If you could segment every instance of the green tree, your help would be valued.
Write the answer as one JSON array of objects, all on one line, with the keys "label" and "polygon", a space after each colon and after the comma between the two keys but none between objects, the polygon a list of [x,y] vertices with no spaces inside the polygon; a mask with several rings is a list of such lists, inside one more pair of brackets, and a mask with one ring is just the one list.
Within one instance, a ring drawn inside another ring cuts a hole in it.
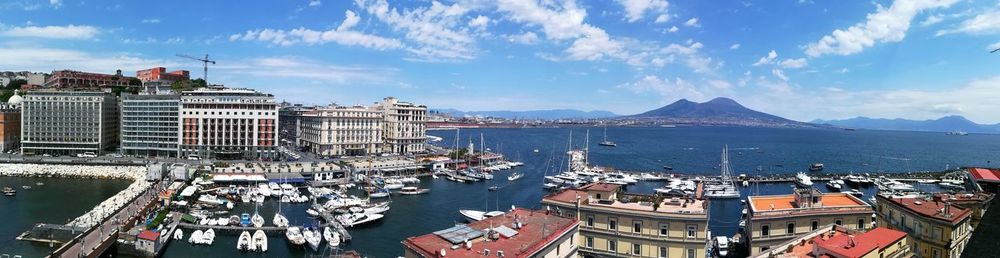
[{"label": "green tree", "polygon": [[5,89],[10,90],[20,89],[20,87],[28,83],[26,82],[28,81],[21,79],[16,79],[18,80],[13,80],[6,85],[7,86],[3,88]]},{"label": "green tree", "polygon": [[205,81],[202,79],[195,79],[193,80],[184,80],[173,82],[171,85],[171,90],[178,92],[192,90],[199,88],[206,87]]},{"label": "green tree", "polygon": [[132,77],[134,78],[130,78],[129,81],[128,85],[133,86],[140,86],[142,85],[142,81],[140,79],[136,78]]},{"label": "green tree", "polygon": [[14,94],[14,90],[5,89],[5,90],[0,91],[0,101],[5,102],[7,102],[11,96],[12,97]]}]

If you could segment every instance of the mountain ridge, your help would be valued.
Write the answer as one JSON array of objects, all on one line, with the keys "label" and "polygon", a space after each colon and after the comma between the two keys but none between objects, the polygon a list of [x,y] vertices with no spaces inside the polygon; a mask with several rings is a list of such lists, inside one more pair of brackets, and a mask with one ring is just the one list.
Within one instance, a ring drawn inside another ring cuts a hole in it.
[{"label": "mountain ridge", "polygon": [[576,109],[546,109],[518,111],[499,110],[487,111],[463,111],[455,109],[434,109],[435,112],[450,114],[455,117],[474,116],[493,117],[509,119],[546,119],[550,120],[561,119],[592,119],[617,117],[619,115],[609,111],[601,110],[584,111]]},{"label": "mountain ridge", "polygon": [[826,124],[834,126],[859,129],[884,130],[920,131],[937,132],[956,132],[958,131],[972,133],[1000,133],[1000,124],[982,124],[976,123],[960,115],[948,115],[937,119],[917,120],[898,118],[889,119],[887,118],[873,118],[862,116],[847,119],[833,120],[825,120],[817,119],[810,122],[814,123],[821,124]]},{"label": "mountain ridge", "polygon": [[623,116],[622,119],[629,119],[642,120],[654,123],[665,124],[719,125],[749,126],[758,127],[817,127],[817,125],[788,119],[747,108],[735,100],[723,97],[718,97],[702,103],[695,102],[685,99],[681,99],[662,107],[633,115]]}]

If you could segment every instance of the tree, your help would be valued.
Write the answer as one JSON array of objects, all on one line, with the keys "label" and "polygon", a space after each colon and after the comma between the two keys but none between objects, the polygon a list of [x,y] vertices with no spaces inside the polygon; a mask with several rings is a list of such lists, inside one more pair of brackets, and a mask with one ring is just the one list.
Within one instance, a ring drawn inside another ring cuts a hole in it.
[{"label": "tree", "polygon": [[0,91],[0,101],[5,102],[7,102],[11,96],[12,97],[14,95],[14,91],[12,90],[2,90],[4,91]]},{"label": "tree", "polygon": [[6,85],[7,86],[3,88],[5,89],[10,90],[20,89],[23,85],[27,84],[27,81],[22,79],[16,79],[18,80],[13,80]]},{"label": "tree", "polygon": [[140,86],[142,85],[142,81],[140,79],[136,78],[132,77],[134,78],[129,78],[129,82],[128,85],[133,86]]},{"label": "tree", "polygon": [[195,79],[193,80],[184,80],[176,81],[171,84],[171,90],[178,92],[191,90],[199,88],[206,87],[205,81],[202,79]]}]

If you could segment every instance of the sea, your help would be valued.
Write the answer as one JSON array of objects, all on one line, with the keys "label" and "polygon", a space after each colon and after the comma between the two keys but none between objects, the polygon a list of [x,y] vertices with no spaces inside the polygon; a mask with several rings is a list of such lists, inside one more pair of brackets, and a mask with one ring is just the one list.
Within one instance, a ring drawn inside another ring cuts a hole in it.
[{"label": "sea", "polygon": [[[617,143],[617,147],[597,146],[604,138],[604,128],[575,128],[473,129],[428,131],[428,134],[444,139],[431,144],[448,147],[458,146],[464,148],[473,143],[478,151],[482,139],[486,148],[526,164],[518,169],[526,176],[510,183],[505,177],[515,170],[499,171],[493,181],[474,183],[458,183],[440,179],[423,178],[418,187],[432,189],[428,194],[411,196],[391,195],[391,209],[382,220],[372,224],[348,229],[354,240],[335,249],[327,248],[316,251],[290,246],[281,235],[269,235],[269,252],[262,254],[237,252],[235,234],[218,234],[214,246],[194,246],[184,241],[171,242],[162,257],[222,257],[245,256],[274,257],[302,257],[354,250],[368,257],[398,257],[404,253],[400,242],[409,237],[431,233],[464,222],[458,209],[507,210],[513,207],[544,209],[538,202],[547,192],[541,188],[544,176],[558,173],[566,167],[566,152],[571,146],[575,149],[585,148],[589,138],[590,164],[632,171],[666,172],[684,175],[714,175],[719,173],[721,150],[728,146],[734,174],[761,175],[786,175],[807,170],[810,164],[820,162],[825,165],[824,173],[904,173],[918,171],[940,171],[961,166],[990,166],[992,160],[999,160],[995,151],[1000,149],[1000,135],[981,135],[955,136],[942,133],[861,130],[748,128],[742,127],[701,127],[649,128],[607,127],[607,139]],[[731,235],[736,232],[742,206],[738,199],[712,201],[710,229],[714,235]],[[306,215],[307,204],[281,204],[281,211],[295,224],[318,224]],[[751,194],[785,194],[792,192],[789,184],[762,184],[740,189],[744,197]],[[6,241],[38,221],[25,218],[0,227],[0,241]],[[234,214],[259,211],[269,223],[279,204],[270,199],[260,206],[238,205]],[[55,196],[40,203],[70,217],[77,216],[84,211],[65,211]],[[651,192],[664,182],[642,182],[628,187],[631,192]],[[21,201],[17,206],[0,206],[0,216],[8,216],[10,212],[25,209]],[[864,188],[866,200],[876,189]],[[920,189],[937,190],[933,185],[918,185]],[[496,184],[500,190],[491,193],[487,188]],[[50,214],[46,210],[28,214]]]}]

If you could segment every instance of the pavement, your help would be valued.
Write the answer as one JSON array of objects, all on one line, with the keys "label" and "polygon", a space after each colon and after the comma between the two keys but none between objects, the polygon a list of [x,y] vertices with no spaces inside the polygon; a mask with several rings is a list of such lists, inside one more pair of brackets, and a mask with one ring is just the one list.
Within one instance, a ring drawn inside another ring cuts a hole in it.
[{"label": "pavement", "polygon": [[[156,198],[159,188],[157,184],[154,184],[142,194],[134,201],[114,215],[105,221],[94,230],[89,233],[79,241],[70,246],[62,253],[60,257],[80,257],[90,254],[96,246],[100,245],[104,240],[111,236],[115,229],[121,226],[123,222],[127,222],[131,218],[140,215],[141,209],[151,201]],[[124,234],[124,228],[120,231]],[[110,241],[114,241],[117,239],[111,239]]]}]

